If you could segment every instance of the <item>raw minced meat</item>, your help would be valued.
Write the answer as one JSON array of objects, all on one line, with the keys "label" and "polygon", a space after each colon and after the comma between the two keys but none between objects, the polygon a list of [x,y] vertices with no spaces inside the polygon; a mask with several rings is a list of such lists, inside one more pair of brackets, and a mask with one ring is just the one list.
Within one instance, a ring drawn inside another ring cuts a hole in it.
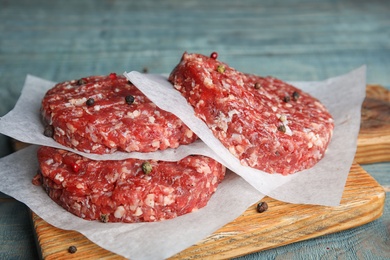
[{"label": "raw minced meat", "polygon": [[[137,159],[129,159],[118,161],[94,161],[71,152],[49,147],[43,146],[38,149],[39,172],[38,177],[34,178],[35,182],[41,181],[43,186],[50,197],[66,210],[84,219],[91,220],[99,220],[103,222],[151,222],[169,219],[194,211],[205,206],[225,176],[225,167],[211,158],[199,155],[186,157],[178,162],[148,161]],[[147,163],[151,171],[145,171],[144,163]]]},{"label": "raw minced meat", "polygon": [[197,54],[184,53],[180,62],[170,75],[169,80],[194,108],[196,115],[206,123],[213,133],[230,152],[239,159],[242,164],[271,173],[289,174],[312,167],[323,157],[331,138],[334,126],[332,117],[325,107],[315,98],[291,85],[273,77],[264,77],[243,73],[216,59]]},{"label": "raw minced meat", "polygon": [[193,142],[198,138],[182,121],[172,114],[160,109],[153,103],[132,84],[126,80],[124,76],[120,76],[113,73],[107,76],[95,76],[59,83],[47,92],[42,101],[41,113],[45,122],[48,126],[49,131],[44,131],[59,143],[83,152],[101,154],[114,152],[118,150],[128,152],[148,152],[170,148],[175,148],[182,144],[188,144]]}]

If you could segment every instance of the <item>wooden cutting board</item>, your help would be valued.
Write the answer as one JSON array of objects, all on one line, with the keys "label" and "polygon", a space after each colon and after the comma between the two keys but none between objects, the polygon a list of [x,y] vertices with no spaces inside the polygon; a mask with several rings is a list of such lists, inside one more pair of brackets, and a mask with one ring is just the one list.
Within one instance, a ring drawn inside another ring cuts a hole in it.
[{"label": "wooden cutting board", "polygon": [[[268,202],[269,209],[263,213],[257,213],[255,205],[251,206],[239,217],[196,244],[174,256],[170,259],[213,259],[230,258],[268,249],[344,230],[362,225],[378,218],[382,215],[385,197],[385,193],[382,187],[366,172],[358,164],[386,161],[390,161],[390,96],[389,91],[380,86],[370,84],[367,88],[367,95],[362,108],[362,119],[355,162],[352,166],[347,180],[340,206],[334,207],[289,204],[266,197],[261,201]],[[97,259],[124,259],[98,246],[76,231],[66,231],[51,226],[32,211],[32,220],[38,243],[43,259],[84,259],[88,258]],[[77,252],[73,254],[68,253],[68,248],[72,245],[77,247]]]},{"label": "wooden cutting board", "polygon": [[366,96],[362,107],[361,126],[358,138],[357,152],[356,153],[355,159],[357,163],[362,164],[379,162],[390,161],[390,91],[382,86],[376,85],[367,85]]},{"label": "wooden cutting board", "polygon": [[[266,197],[262,201],[268,203],[268,210],[262,213],[256,212],[256,204],[251,206],[239,217],[196,244],[174,256],[170,259],[222,259],[235,257],[292,243],[356,227],[372,221],[380,217],[383,211],[385,196],[385,191],[374,179],[357,164],[353,164],[348,177],[340,206],[334,207],[292,204],[282,202]],[[32,213],[32,220],[43,259],[124,259],[98,246],[76,231],[66,231],[53,227],[34,213]],[[68,253],[69,246],[77,246],[77,252],[73,254]]]}]

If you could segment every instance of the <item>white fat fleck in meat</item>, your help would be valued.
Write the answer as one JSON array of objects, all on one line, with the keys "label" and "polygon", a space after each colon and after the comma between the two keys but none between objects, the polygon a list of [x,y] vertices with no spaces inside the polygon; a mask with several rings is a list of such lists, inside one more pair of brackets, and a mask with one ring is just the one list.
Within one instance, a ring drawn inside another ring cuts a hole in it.
[{"label": "white fat fleck in meat", "polygon": [[65,86],[65,89],[72,89],[73,87],[73,86],[69,84]]},{"label": "white fat fleck in meat", "polygon": [[127,115],[128,117],[133,119],[137,117],[141,114],[139,110],[135,110],[132,112],[128,112]]},{"label": "white fat fleck in meat", "polygon": [[65,135],[65,131],[58,127],[55,127],[55,132],[59,133],[61,135]]},{"label": "white fat fleck in meat", "polygon": [[57,174],[56,175],[54,179],[60,181],[60,182],[64,181],[64,177],[60,174],[59,173]]},{"label": "white fat fleck in meat", "polygon": [[160,147],[160,141],[158,140],[154,140],[156,141],[153,141],[151,145],[153,146],[151,147],[156,147],[156,148]]},{"label": "white fat fleck in meat", "polygon": [[168,196],[164,196],[163,201],[164,206],[170,205],[175,202],[175,198],[170,194]]},{"label": "white fat fleck in meat", "polygon": [[49,159],[45,161],[45,164],[50,165],[54,163],[54,160],[53,159]]},{"label": "white fat fleck in meat", "polygon": [[271,108],[273,112],[276,112],[277,111],[277,107],[273,106]]},{"label": "white fat fleck in meat", "polygon": [[73,146],[78,146],[79,144],[79,142],[75,139],[72,138],[71,143]]},{"label": "white fat fleck in meat", "polygon": [[187,138],[192,138],[193,134],[194,134],[190,129],[186,129],[186,130],[185,134]]},{"label": "white fat fleck in meat", "polygon": [[154,203],[155,195],[153,194],[148,194],[146,197],[145,201],[144,199],[145,205],[146,205],[150,207],[154,208]]},{"label": "white fat fleck in meat", "polygon": [[148,119],[149,123],[152,123],[152,125],[155,121],[155,117],[151,116],[149,116]]},{"label": "white fat fleck in meat", "polygon": [[100,105],[95,105],[94,107],[94,111],[100,111],[100,107],[101,109]]},{"label": "white fat fleck in meat", "polygon": [[114,213],[114,216],[117,218],[122,218],[126,211],[124,207],[122,206],[118,206]]},{"label": "white fat fleck in meat", "polygon": [[72,132],[70,133],[74,133],[78,130],[74,127],[74,125],[68,122],[69,123],[66,123],[67,128]]},{"label": "white fat fleck in meat", "polygon": [[79,183],[76,185],[76,189],[77,188],[81,190],[84,190],[85,189],[85,185],[81,183]]},{"label": "white fat fleck in meat", "polygon": [[137,208],[134,214],[132,215],[135,216],[141,216],[143,213],[142,209],[140,208],[142,207],[137,207]]},{"label": "white fat fleck in meat", "polygon": [[79,106],[84,104],[87,100],[87,98],[85,97],[77,99],[71,99],[70,98],[69,103],[75,106]]},{"label": "white fat fleck in meat", "polygon": [[209,77],[205,77],[203,82],[205,86],[209,86],[207,87],[213,86],[213,83],[211,78]]}]

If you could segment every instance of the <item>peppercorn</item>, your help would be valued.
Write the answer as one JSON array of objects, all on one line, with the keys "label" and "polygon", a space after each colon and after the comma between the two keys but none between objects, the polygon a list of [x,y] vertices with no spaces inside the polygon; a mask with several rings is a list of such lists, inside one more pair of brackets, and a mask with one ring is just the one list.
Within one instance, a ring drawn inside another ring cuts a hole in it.
[{"label": "peppercorn", "polygon": [[80,169],[80,166],[79,165],[75,163],[71,163],[71,165],[70,165],[73,171],[73,172],[78,173]]},{"label": "peppercorn", "polygon": [[212,52],[210,56],[210,58],[215,59],[219,58],[218,57],[218,53],[216,52]]},{"label": "peppercorn", "polygon": [[260,202],[258,203],[256,208],[258,213],[262,213],[266,211],[267,211],[268,208],[268,204],[265,202]]},{"label": "peppercorn", "polygon": [[283,101],[287,103],[290,102],[291,99],[289,98],[291,97],[286,95],[283,99]]},{"label": "peppercorn", "polygon": [[255,89],[259,89],[263,86],[258,82],[256,82],[254,86]]},{"label": "peppercorn", "polygon": [[142,164],[142,169],[145,174],[149,174],[152,170],[152,165],[148,162],[147,161]]},{"label": "peppercorn", "polygon": [[292,95],[293,98],[296,102],[300,96],[300,94],[298,92],[294,91]]},{"label": "peppercorn", "polygon": [[125,98],[126,103],[130,105],[130,104],[134,103],[135,99],[134,96],[130,95],[127,95]]},{"label": "peppercorn", "polygon": [[222,74],[224,73],[226,68],[224,67],[226,66],[220,65],[217,67],[217,71]]},{"label": "peppercorn", "polygon": [[81,85],[83,85],[87,83],[87,80],[84,78],[79,79],[76,83],[76,84],[80,86]]},{"label": "peppercorn", "polygon": [[285,133],[286,131],[286,127],[284,125],[280,125],[280,127],[279,125],[277,129],[282,132]]},{"label": "peppercorn", "polygon": [[87,107],[88,106],[90,106],[94,105],[95,101],[93,98],[89,98],[86,102]]},{"label": "peppercorn", "polygon": [[47,125],[44,130],[44,133],[43,134],[47,137],[53,137],[54,133],[54,127],[51,125]]},{"label": "peppercorn", "polygon": [[108,214],[101,214],[100,217],[100,221],[104,223],[107,223],[109,219],[109,218]]},{"label": "peppercorn", "polygon": [[149,72],[149,69],[146,67],[145,66],[142,70],[142,72],[146,74],[147,73]]},{"label": "peppercorn", "polygon": [[117,79],[117,74],[115,73],[110,73],[109,76],[109,78],[113,80]]},{"label": "peppercorn", "polygon": [[77,249],[77,247],[72,245],[73,246],[71,246],[68,248],[68,252],[72,254],[75,253],[76,253]]}]

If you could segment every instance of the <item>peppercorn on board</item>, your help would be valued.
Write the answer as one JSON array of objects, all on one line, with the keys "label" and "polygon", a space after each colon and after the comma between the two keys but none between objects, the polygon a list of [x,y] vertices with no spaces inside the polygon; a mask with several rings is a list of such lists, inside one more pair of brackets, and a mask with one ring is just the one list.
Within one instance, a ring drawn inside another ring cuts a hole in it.
[{"label": "peppercorn on board", "polygon": [[[367,90],[367,96],[362,109],[362,119],[358,142],[358,147],[355,159],[356,163],[352,165],[348,178],[340,206],[334,207],[289,204],[266,197],[262,201],[268,202],[268,210],[263,213],[256,213],[256,205],[251,206],[237,219],[226,225],[195,245],[172,257],[172,259],[193,259],[228,258],[268,249],[344,230],[362,225],[378,218],[382,215],[385,196],[383,188],[368,174],[357,163],[377,162],[390,160],[390,156],[387,152],[390,146],[389,110],[390,102],[390,94],[388,90],[378,85],[368,85]],[[75,259],[93,258],[106,259],[122,259],[122,257],[112,253],[98,246],[76,231],[65,231],[51,226],[32,211],[32,219],[37,240],[43,259],[55,259],[70,256],[68,250],[69,246],[77,246],[77,252],[71,255]],[[16,149],[24,145],[16,143]]]},{"label": "peppercorn on board", "polygon": [[[354,163],[351,168],[346,184],[340,206],[334,207],[311,205],[289,204],[266,197],[262,200],[268,203],[268,210],[262,213],[256,211],[256,204],[251,206],[239,217],[196,244],[174,256],[170,259],[217,259],[229,258],[277,247],[356,227],[372,221],[380,217],[383,212],[385,193],[384,189],[365,171],[358,164]],[[43,259],[59,259],[71,257],[75,259],[123,259],[123,258],[98,246],[76,231],[65,231],[51,226],[32,211],[32,219],[38,243]],[[71,255],[68,250],[70,246],[76,246],[77,252]]]}]

